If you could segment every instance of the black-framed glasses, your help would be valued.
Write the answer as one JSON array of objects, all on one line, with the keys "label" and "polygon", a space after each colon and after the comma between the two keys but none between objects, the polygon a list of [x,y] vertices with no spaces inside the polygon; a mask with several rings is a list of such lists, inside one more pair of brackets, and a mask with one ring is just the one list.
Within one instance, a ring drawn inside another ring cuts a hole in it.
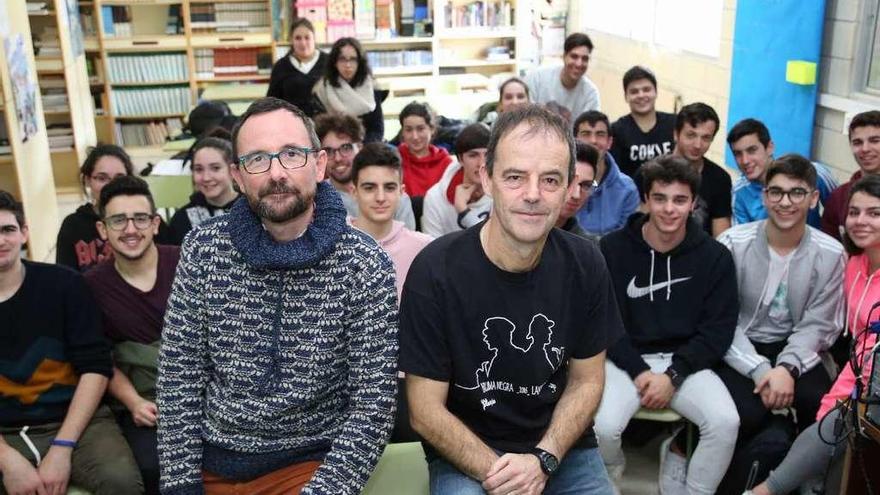
[{"label": "black-framed glasses", "polygon": [[333,157],[337,153],[344,158],[348,158],[350,156],[355,152],[356,146],[354,143],[345,143],[336,148],[331,147],[327,146],[321,148],[329,157]]},{"label": "black-framed glasses", "polygon": [[279,162],[284,169],[295,169],[304,167],[308,162],[309,154],[320,151],[312,148],[296,147],[289,147],[275,153],[265,152],[256,152],[245,155],[238,158],[238,164],[247,172],[251,174],[258,174],[266,172],[271,168],[272,160],[277,158]]},{"label": "black-framed glasses", "polygon": [[130,220],[132,222],[137,230],[144,230],[150,227],[155,216],[155,214],[142,213],[137,213],[130,217],[123,214],[112,215],[103,219],[103,223],[110,229],[116,231],[121,231],[125,230]]},{"label": "black-framed glasses", "polygon": [[791,203],[798,204],[804,201],[811,191],[805,188],[797,187],[787,190],[777,187],[769,187],[764,189],[764,191],[770,201],[774,203],[778,203],[787,195]]}]

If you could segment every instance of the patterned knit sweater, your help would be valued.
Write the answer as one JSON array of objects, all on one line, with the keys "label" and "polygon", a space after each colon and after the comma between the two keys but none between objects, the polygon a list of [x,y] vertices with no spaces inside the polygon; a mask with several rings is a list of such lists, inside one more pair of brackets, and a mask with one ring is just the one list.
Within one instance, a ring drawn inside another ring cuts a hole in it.
[{"label": "patterned knit sweater", "polygon": [[392,262],[370,237],[346,225],[344,206],[328,184],[318,185],[314,220],[302,237],[287,243],[275,243],[242,197],[227,215],[208,220],[187,235],[168,305],[159,360],[158,396],[160,465],[163,494],[202,493],[202,468],[228,479],[248,480],[304,460],[322,460],[322,464],[302,494],[359,494],[378,461],[393,424],[396,391],[397,341],[397,305]]}]

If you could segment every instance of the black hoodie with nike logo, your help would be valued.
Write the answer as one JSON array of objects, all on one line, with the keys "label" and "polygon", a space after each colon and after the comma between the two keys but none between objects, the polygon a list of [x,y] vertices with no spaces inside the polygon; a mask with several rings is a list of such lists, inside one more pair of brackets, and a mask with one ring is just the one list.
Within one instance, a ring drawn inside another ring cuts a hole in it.
[{"label": "black hoodie with nike logo", "polygon": [[642,227],[648,219],[647,214],[637,213],[629,218],[625,227],[602,238],[600,242],[613,282],[626,333],[608,352],[609,359],[633,378],[650,368],[640,355],[660,352],[673,353],[672,368],[683,377],[720,363],[732,341],[738,315],[738,299],[735,267],[729,250],[706,234],[695,220],[688,220],[686,236],[680,244],[666,253],[655,252],[642,237]]}]

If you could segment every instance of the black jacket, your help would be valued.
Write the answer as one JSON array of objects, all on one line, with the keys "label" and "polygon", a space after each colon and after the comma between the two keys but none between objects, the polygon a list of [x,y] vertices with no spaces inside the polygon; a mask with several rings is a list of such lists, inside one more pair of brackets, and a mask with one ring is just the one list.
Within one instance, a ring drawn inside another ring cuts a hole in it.
[{"label": "black jacket", "polygon": [[683,377],[721,362],[732,341],[738,317],[738,298],[735,268],[731,254],[723,245],[713,239],[692,219],[688,220],[686,237],[677,247],[666,253],[655,252],[642,237],[642,228],[649,216],[637,212],[629,218],[625,227],[603,237],[600,244],[611,274],[626,333],[608,352],[608,358],[634,378],[649,368],[640,354],[664,352],[673,352],[671,367]]},{"label": "black jacket", "polygon": [[278,60],[273,67],[270,78],[270,82],[267,96],[283,99],[295,105],[310,117],[314,117],[316,110],[313,105],[312,94],[312,89],[314,85],[324,74],[328,58],[327,54],[320,51],[318,61],[306,75],[293,66],[290,60],[290,51],[285,56]]},{"label": "black jacket", "polygon": [[209,204],[203,194],[199,192],[194,192],[190,197],[189,203],[177,210],[170,220],[170,228],[171,232],[168,244],[181,245],[186,234],[194,227],[198,225],[205,220],[227,213],[239,196],[234,199],[225,205],[219,207]]}]

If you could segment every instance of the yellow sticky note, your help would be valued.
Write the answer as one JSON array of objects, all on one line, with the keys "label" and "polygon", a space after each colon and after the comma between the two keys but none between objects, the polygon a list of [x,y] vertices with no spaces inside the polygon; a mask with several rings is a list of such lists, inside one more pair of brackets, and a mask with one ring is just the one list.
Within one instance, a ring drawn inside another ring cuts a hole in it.
[{"label": "yellow sticky note", "polygon": [[786,68],[786,81],[794,84],[803,85],[812,85],[816,84],[817,68],[817,64],[814,62],[799,60],[788,60]]}]

